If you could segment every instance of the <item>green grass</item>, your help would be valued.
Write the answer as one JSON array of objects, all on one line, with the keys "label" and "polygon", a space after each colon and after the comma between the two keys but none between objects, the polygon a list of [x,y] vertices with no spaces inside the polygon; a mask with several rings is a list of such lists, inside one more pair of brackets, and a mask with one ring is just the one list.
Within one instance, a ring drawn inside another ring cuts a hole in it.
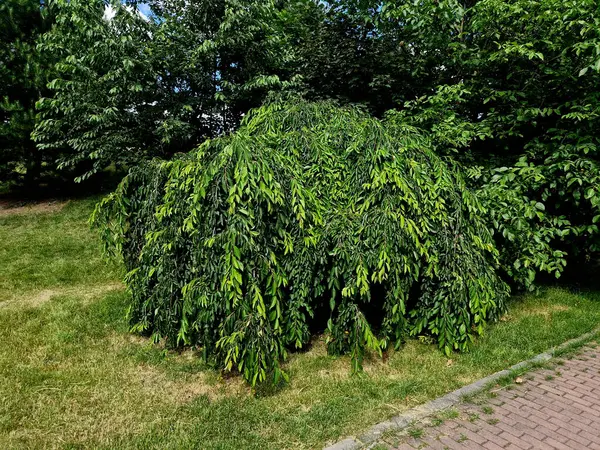
[{"label": "green grass", "polygon": [[87,222],[95,200],[69,202],[60,213],[40,213],[0,216],[0,302],[15,294],[38,291],[42,289],[55,289],[84,284],[89,285],[106,284],[118,280],[118,268],[113,264],[108,264],[102,258],[97,237],[88,227]]},{"label": "green grass", "polygon": [[482,410],[485,414],[493,414],[494,411],[492,407],[488,406],[484,406],[483,405]]},{"label": "green grass", "polygon": [[347,435],[356,435],[374,423],[534,355],[593,329],[600,321],[600,293],[577,293],[551,288],[536,296],[515,297],[504,320],[489,327],[485,335],[476,342],[470,353],[452,355],[453,363],[427,341],[410,340],[400,351],[390,353],[386,363],[371,355],[365,362],[365,374],[350,377],[349,358],[327,356],[323,339],[317,337],[310,351],[292,355],[286,365],[291,377],[290,384],[278,389],[259,389],[255,396],[238,377],[222,377],[213,369],[204,365],[193,351],[171,352],[128,333],[124,317],[128,298],[119,282],[120,268],[102,260],[96,235],[88,229],[87,222],[93,200],[71,202],[60,212],[0,217],[0,420],[0,448],[197,448],[220,449],[318,448]]}]

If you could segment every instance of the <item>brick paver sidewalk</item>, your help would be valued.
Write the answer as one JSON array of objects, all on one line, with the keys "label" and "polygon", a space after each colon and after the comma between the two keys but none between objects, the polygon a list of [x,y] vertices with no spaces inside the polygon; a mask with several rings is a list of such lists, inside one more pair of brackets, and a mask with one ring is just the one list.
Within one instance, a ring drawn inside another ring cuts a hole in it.
[{"label": "brick paver sidewalk", "polygon": [[455,416],[436,426],[441,420],[433,418],[428,425],[417,425],[401,435],[386,434],[373,448],[410,449],[418,448],[437,449],[486,449],[490,450],[509,449],[527,450],[532,449],[600,449],[600,348],[587,347],[570,359],[562,360],[551,369],[536,370],[522,377],[522,383],[493,388],[476,400],[462,404],[455,409],[441,414],[447,418]]}]

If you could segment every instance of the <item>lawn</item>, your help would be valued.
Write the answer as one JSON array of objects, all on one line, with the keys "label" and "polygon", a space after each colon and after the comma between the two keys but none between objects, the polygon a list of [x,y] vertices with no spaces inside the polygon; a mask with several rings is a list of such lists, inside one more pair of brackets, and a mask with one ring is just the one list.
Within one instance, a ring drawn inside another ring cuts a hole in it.
[{"label": "lawn", "polygon": [[171,352],[129,333],[124,318],[128,296],[120,283],[121,267],[102,259],[98,239],[86,223],[94,203],[93,199],[0,215],[0,448],[204,448],[227,449],[252,448],[319,448],[346,435],[355,434],[381,420],[510,365],[593,329],[600,323],[600,293],[547,289],[540,294],[513,298],[508,314],[498,323],[489,327],[485,336],[477,341],[470,353],[453,355],[451,361],[425,340],[411,340],[397,352],[391,352],[385,362],[371,356],[365,363],[365,373],[357,377],[349,375],[349,358],[327,356],[323,340],[317,337],[308,352],[293,354],[286,365],[291,377],[290,384],[279,389],[259,389],[255,396],[238,377],[224,377],[201,362],[193,350]]}]

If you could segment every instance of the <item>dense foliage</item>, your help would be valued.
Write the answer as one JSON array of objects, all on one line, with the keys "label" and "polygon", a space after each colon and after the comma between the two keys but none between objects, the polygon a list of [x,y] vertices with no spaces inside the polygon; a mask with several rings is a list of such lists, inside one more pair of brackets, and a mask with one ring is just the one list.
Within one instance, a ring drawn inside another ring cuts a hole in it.
[{"label": "dense foliage", "polygon": [[[512,195],[524,195],[524,203],[531,202],[546,212],[545,239],[536,243],[528,258],[532,264],[542,267],[546,262],[542,255],[549,253],[537,250],[538,244],[554,244],[557,252],[564,251],[581,263],[587,263],[598,254],[599,235],[596,223],[600,220],[599,121],[600,18],[597,1],[522,0],[507,2],[496,0],[479,1],[470,11],[469,38],[460,50],[460,72],[464,88],[468,93],[456,113],[490,134],[488,139],[472,144],[470,149],[475,162],[492,169],[492,182]],[[527,237],[514,222],[511,234],[517,251],[526,247]],[[495,210],[497,218],[507,213],[501,203]],[[521,270],[515,264],[509,270]],[[525,211],[516,217],[525,217]]]},{"label": "dense foliage", "polygon": [[[351,352],[354,370],[359,370],[366,346],[379,351],[391,343],[399,343],[408,333],[432,333],[445,353],[466,348],[474,333],[481,333],[485,322],[501,313],[508,289],[496,274],[497,254],[490,232],[482,218],[487,212],[466,185],[458,166],[437,156],[413,127],[372,118],[355,108],[339,108],[330,103],[271,104],[251,113],[237,133],[204,143],[196,152],[171,162],[157,162],[132,171],[117,190],[101,204],[94,219],[108,231],[107,240],[122,251],[130,270],[128,281],[133,297],[130,314],[134,329],[153,333],[174,345],[181,343],[199,345],[225,368],[238,370],[252,383],[263,381],[272,372],[279,377],[279,361],[285,358],[287,347],[302,348],[311,340],[310,318],[328,311],[329,351],[336,354]],[[377,312],[369,320],[367,310]]]},{"label": "dense foliage", "polygon": [[114,1],[108,9],[103,0],[55,0],[56,26],[45,36],[41,48],[56,60],[57,75],[50,85],[54,95],[39,101],[41,116],[34,135],[41,150],[67,146],[73,150],[61,160],[61,167],[71,167],[86,161],[91,164],[80,171],[83,179],[110,165],[126,168],[155,156],[170,157],[176,153],[187,151],[204,140],[231,130],[249,109],[260,104],[267,92],[290,83],[292,72],[287,69],[289,45],[279,31],[286,19],[274,0],[265,2],[221,0],[201,2],[196,6],[180,0],[158,1],[152,4],[155,16],[148,18],[129,6]]},{"label": "dense foliage", "polygon": [[38,182],[42,171],[54,166],[55,154],[47,154],[39,151],[30,136],[35,124],[35,104],[40,97],[46,93],[46,84],[51,72],[51,66],[36,48],[38,40],[43,33],[50,28],[51,20],[48,11],[41,9],[39,0],[12,0],[0,3],[0,181],[20,184],[25,183],[30,186]]}]

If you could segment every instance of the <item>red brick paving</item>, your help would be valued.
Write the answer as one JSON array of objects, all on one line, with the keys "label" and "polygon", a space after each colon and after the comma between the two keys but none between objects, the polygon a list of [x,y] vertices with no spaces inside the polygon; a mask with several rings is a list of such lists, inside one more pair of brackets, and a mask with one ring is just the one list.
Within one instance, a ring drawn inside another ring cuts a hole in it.
[{"label": "red brick paving", "polygon": [[415,429],[421,427],[422,435],[413,431],[411,438],[405,435],[389,436],[378,442],[378,446],[404,450],[424,448],[431,449],[486,449],[493,450],[504,449],[527,450],[550,449],[600,449],[600,347],[586,347],[584,350],[550,369],[532,371],[524,376],[522,384],[494,388],[487,394],[472,403],[464,403],[457,407],[459,417],[445,421],[439,426],[415,425]]}]

